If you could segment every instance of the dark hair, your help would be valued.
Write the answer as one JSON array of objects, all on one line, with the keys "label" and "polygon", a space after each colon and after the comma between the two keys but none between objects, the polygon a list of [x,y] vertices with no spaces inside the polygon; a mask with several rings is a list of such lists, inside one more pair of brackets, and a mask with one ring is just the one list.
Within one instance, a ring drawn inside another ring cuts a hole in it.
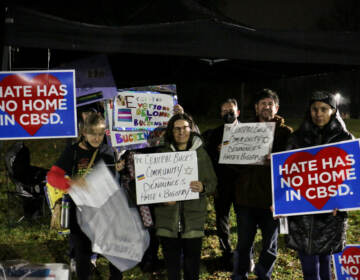
[{"label": "dark hair", "polygon": [[83,132],[88,133],[91,129],[91,127],[101,124],[103,124],[105,129],[105,120],[103,116],[99,113],[94,112],[90,112],[89,114],[84,121],[83,128]]},{"label": "dark hair", "polygon": [[175,144],[173,133],[174,126],[175,122],[179,120],[183,120],[188,122],[191,130],[192,132],[194,125],[194,123],[192,119],[188,114],[184,113],[182,114],[177,114],[170,118],[170,119],[167,126],[165,136],[165,141],[172,144]]},{"label": "dark hair", "polygon": [[222,106],[225,104],[230,103],[234,105],[238,108],[238,104],[236,99],[232,98],[229,98],[227,99],[221,103],[219,108],[221,111]]},{"label": "dark hair", "polygon": [[276,104],[279,105],[279,98],[276,92],[270,89],[266,88],[263,89],[256,93],[255,97],[254,104],[256,104],[261,100],[266,98],[270,98],[273,99]]}]

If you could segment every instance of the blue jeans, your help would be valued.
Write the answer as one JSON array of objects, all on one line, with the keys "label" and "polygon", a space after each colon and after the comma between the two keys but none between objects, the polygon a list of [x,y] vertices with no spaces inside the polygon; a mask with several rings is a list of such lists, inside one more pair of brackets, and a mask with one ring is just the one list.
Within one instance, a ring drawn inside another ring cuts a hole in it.
[{"label": "blue jeans", "polygon": [[257,208],[236,206],[235,208],[237,219],[238,243],[234,255],[234,269],[232,279],[237,280],[247,279],[250,263],[250,259],[252,258],[253,248],[253,244],[258,227],[260,228],[262,235],[262,250],[260,254],[258,262],[255,267],[255,274],[261,279],[271,279],[271,277],[277,255],[278,222],[279,221],[273,219],[270,209]]},{"label": "blue jeans", "polygon": [[301,262],[304,279],[305,280],[331,280],[331,256],[329,255],[307,255],[299,251],[298,253]]}]

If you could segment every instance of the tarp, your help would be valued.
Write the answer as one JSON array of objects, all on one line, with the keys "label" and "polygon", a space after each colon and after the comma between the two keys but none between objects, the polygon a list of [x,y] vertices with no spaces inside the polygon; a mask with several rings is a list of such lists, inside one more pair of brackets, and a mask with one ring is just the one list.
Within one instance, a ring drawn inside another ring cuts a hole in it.
[{"label": "tarp", "polygon": [[[313,32],[257,30],[244,26],[222,16],[212,13],[200,13],[189,10],[190,17],[180,16],[174,21],[169,21],[170,16],[166,17],[166,22],[155,13],[147,16],[157,19],[158,23],[118,25],[107,25],[91,24],[68,19],[64,10],[63,14],[58,13],[57,16],[18,6],[9,6],[4,28],[4,45],[10,45],[18,47],[45,48],[68,50],[76,50],[105,53],[119,53],[161,55],[234,59],[248,61],[324,64],[353,65],[360,65],[360,34],[355,32]],[[193,2],[183,0],[182,2]]]}]

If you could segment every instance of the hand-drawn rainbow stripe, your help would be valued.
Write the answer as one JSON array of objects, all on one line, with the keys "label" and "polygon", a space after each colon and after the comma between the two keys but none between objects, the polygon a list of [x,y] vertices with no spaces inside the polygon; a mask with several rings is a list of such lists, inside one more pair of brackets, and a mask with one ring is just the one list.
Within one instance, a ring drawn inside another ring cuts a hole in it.
[{"label": "hand-drawn rainbow stripe", "polygon": [[231,142],[229,141],[224,141],[223,144],[224,146],[229,144]]},{"label": "hand-drawn rainbow stripe", "polygon": [[145,179],[145,178],[144,174],[139,175],[137,177],[138,181]]},{"label": "hand-drawn rainbow stripe", "polygon": [[132,120],[131,109],[118,109],[118,121],[123,122],[132,122]]}]

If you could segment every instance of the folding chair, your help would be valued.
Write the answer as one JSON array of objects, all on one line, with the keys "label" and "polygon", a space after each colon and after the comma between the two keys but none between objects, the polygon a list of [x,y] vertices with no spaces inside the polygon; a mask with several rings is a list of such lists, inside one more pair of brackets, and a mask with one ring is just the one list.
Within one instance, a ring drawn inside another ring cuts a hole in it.
[{"label": "folding chair", "polygon": [[30,165],[30,154],[29,149],[25,146],[23,142],[16,142],[5,154],[5,165],[8,177],[15,186],[15,190],[11,187],[9,181],[7,184],[8,210],[11,208],[12,199],[18,198],[22,201],[23,211],[23,216],[16,222],[20,222],[23,218],[35,218],[42,214],[44,216],[45,210],[44,186],[47,170],[42,168]]}]

